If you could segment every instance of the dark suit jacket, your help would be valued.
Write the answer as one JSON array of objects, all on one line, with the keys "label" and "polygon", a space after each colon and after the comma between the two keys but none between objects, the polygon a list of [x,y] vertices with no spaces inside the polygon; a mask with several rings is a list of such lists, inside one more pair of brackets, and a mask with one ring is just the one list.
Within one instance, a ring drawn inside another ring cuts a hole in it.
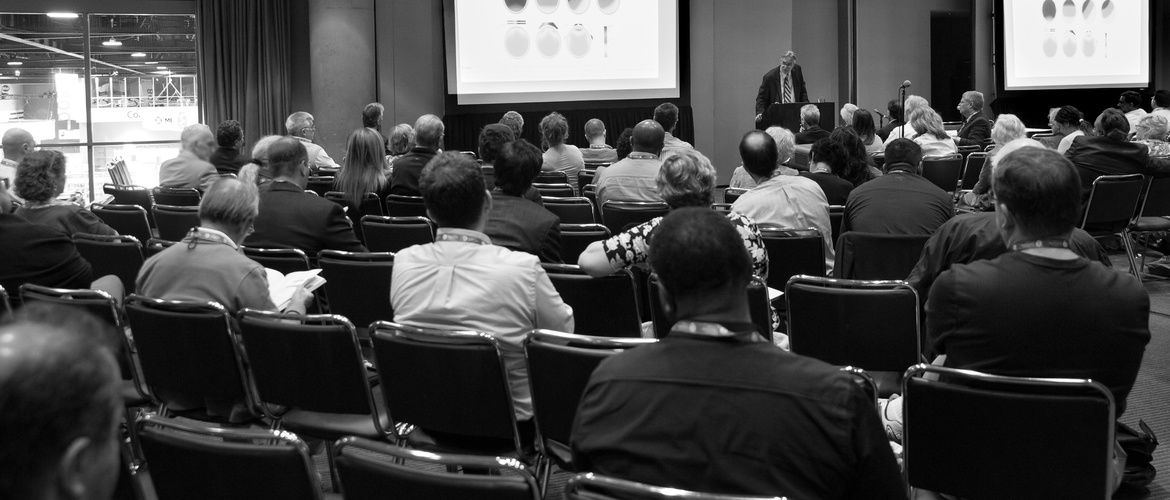
[{"label": "dark suit jacket", "polygon": [[[763,114],[772,103],[781,102],[783,93],[783,82],[779,65],[764,75],[756,100],[756,114]],[[795,64],[791,71],[794,102],[809,102],[808,95],[800,64]]]},{"label": "dark suit jacket", "polygon": [[391,194],[413,196],[421,196],[418,183],[422,170],[429,161],[436,156],[437,152],[432,149],[424,147],[414,147],[406,154],[394,160],[393,165],[393,171],[391,175]]},{"label": "dark suit jacket", "polygon": [[220,147],[215,150],[208,161],[213,164],[219,174],[237,174],[241,167],[251,162],[250,155],[241,152],[237,149]]},{"label": "dark suit jacket", "polygon": [[825,194],[829,205],[844,205],[854,187],[852,183],[832,173],[820,172],[817,173],[802,171],[798,175],[812,180],[817,183]]},{"label": "dark suit jacket", "polygon": [[825,130],[818,126],[814,126],[795,134],[795,144],[799,145],[802,144],[811,144],[823,138],[828,138],[830,134],[829,130]]},{"label": "dark suit jacket", "polygon": [[495,189],[492,193],[493,204],[483,232],[491,238],[493,244],[514,250],[528,253],[538,256],[542,262],[560,263],[559,217],[542,207],[526,199],[507,195]]},{"label": "dark suit jacket", "polygon": [[1100,176],[1139,173],[1150,173],[1148,150],[1147,146],[1126,141],[1118,141],[1104,137],[1077,136],[1065,155],[1077,169],[1081,179],[1083,191],[1087,195],[1091,189],[1093,181]]},{"label": "dark suit jacket", "polygon": [[363,252],[367,250],[358,240],[340,205],[305,191],[300,187],[290,182],[273,182],[262,187],[259,198],[260,211],[254,222],[254,233],[247,237],[243,244],[250,247],[267,248],[298,248],[314,258],[321,249]]},{"label": "dark suit jacket", "polygon": [[904,122],[900,120],[892,120],[876,132],[883,142],[887,140],[892,130],[902,126]]},{"label": "dark suit jacket", "polygon": [[991,123],[980,111],[968,118],[960,129],[957,135],[958,138],[957,145],[961,146],[972,145],[981,145],[984,140],[990,137],[991,129]]}]

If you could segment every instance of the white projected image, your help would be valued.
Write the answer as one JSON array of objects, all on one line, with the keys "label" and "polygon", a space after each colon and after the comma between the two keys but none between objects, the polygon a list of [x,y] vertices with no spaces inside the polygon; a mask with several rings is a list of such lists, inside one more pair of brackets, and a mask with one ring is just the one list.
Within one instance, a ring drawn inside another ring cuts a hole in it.
[{"label": "white projected image", "polygon": [[1145,86],[1149,80],[1149,5],[1147,0],[1004,0],[1004,70],[1006,90]]}]

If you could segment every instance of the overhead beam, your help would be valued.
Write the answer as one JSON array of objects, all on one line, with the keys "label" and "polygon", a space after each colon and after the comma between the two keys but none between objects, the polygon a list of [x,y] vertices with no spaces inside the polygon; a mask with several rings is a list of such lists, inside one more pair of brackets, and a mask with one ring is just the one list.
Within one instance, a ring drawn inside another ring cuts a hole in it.
[{"label": "overhead beam", "polygon": [[[39,43],[0,33],[0,39],[16,42],[54,52],[78,59],[86,60],[84,56]],[[144,75],[146,73],[99,60],[93,59],[89,61],[111,67],[120,71],[125,71],[133,74]]]}]

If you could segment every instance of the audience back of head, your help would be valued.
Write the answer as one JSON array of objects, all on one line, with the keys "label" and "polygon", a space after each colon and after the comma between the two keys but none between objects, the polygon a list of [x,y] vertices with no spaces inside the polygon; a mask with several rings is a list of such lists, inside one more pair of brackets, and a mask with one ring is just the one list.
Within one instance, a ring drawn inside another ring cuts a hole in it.
[{"label": "audience back of head", "polygon": [[542,152],[534,145],[525,140],[522,139],[506,143],[500,148],[498,155],[495,159],[495,186],[505,194],[512,196],[521,197],[526,193],[541,170],[543,159]]},{"label": "audience back of head", "polygon": [[785,128],[777,126],[766,128],[766,132],[776,142],[778,154],[778,163],[782,165],[788,163],[794,155],[795,151],[795,135],[789,130]]},{"label": "audience back of head", "polygon": [[828,140],[838,143],[843,147],[847,155],[847,162],[843,170],[835,173],[842,178],[851,182],[856,187],[872,178],[869,168],[872,160],[866,150],[865,146],[854,130],[848,127],[834,129],[829,135]]},{"label": "audience back of head", "polygon": [[380,129],[385,108],[382,104],[375,102],[368,104],[363,108],[362,117],[363,127],[376,129]]},{"label": "audience back of head", "polygon": [[478,144],[478,150],[479,158],[483,161],[485,165],[494,165],[498,157],[498,154],[503,145],[516,139],[511,129],[505,125],[499,124],[489,124],[483,128],[480,134]]},{"label": "audience back of head", "polygon": [[829,167],[832,173],[839,175],[848,168],[848,154],[843,146],[839,143],[826,138],[822,138],[813,143],[810,149],[810,162],[814,164],[819,163],[823,163]]},{"label": "audience back of head", "polygon": [[660,124],[667,133],[672,132],[676,127],[679,117],[679,110],[677,106],[669,102],[665,102],[656,107],[653,113],[653,120]]},{"label": "audience back of head", "polygon": [[820,113],[816,105],[811,104],[807,104],[801,107],[800,112],[802,123],[810,127],[819,125],[820,121]]},{"label": "audience back of head", "polygon": [[222,148],[235,148],[239,142],[243,139],[244,134],[239,121],[235,120],[226,120],[218,125],[216,133],[216,138],[218,146]]},{"label": "audience back of head", "polygon": [[775,141],[767,133],[757,130],[751,130],[742,137],[739,147],[739,151],[745,170],[756,177],[764,179],[770,178],[777,167],[778,152]]},{"label": "audience back of head", "polygon": [[663,148],[665,137],[665,130],[656,120],[643,120],[636,125],[633,129],[631,139],[631,146],[633,151],[644,152],[659,155]]},{"label": "audience back of head", "polygon": [[604,123],[600,119],[594,118],[587,121],[584,127],[584,133],[587,140],[592,143],[596,140],[604,140],[606,132]]},{"label": "audience back of head", "polygon": [[514,138],[520,138],[523,130],[524,120],[521,114],[515,111],[508,111],[500,118],[502,119],[498,122],[507,126],[513,131]]},{"label": "audience back of head", "polygon": [[415,142],[417,146],[429,148],[435,150],[441,149],[445,128],[444,124],[440,118],[432,114],[426,114],[419,117],[414,126]]},{"label": "audience back of head", "polygon": [[883,166],[887,171],[890,166],[897,164],[908,164],[914,167],[915,171],[918,171],[922,158],[922,149],[920,145],[909,139],[901,138],[897,138],[885,146],[885,162]]},{"label": "audience back of head", "polygon": [[1108,138],[1117,141],[1127,141],[1130,128],[1129,121],[1126,117],[1120,110],[1113,108],[1108,108],[1099,115],[1096,120],[1094,130],[1096,135]]},{"label": "audience back of head", "polygon": [[539,125],[541,133],[543,145],[547,148],[551,148],[560,146],[565,143],[568,136],[569,128],[568,123],[564,116],[559,113],[554,111],[543,118]]},{"label": "audience back of head", "polygon": [[1082,194],[1080,177],[1075,167],[1063,155],[1045,148],[1025,147],[1009,153],[1001,160],[993,175],[993,188],[998,203],[1006,207],[1025,235],[1034,238],[1045,238],[1064,237],[1075,227],[1080,215]]},{"label": "audience back of head", "polygon": [[61,152],[54,150],[40,150],[27,153],[17,167],[16,175],[13,185],[16,194],[27,202],[48,203],[62,193],[65,186],[65,157]]},{"label": "audience back of head", "polygon": [[676,313],[680,311],[680,304],[734,300],[743,294],[751,273],[751,261],[734,225],[722,214],[706,208],[688,207],[671,211],[652,234],[649,262],[657,274],[661,285],[676,305]]},{"label": "audience back of head", "polygon": [[283,137],[270,144],[268,151],[268,160],[270,171],[274,177],[298,177],[307,174],[302,168],[306,167],[306,163],[308,159],[306,147],[296,138]]},{"label": "audience back of head", "polygon": [[1026,136],[1026,129],[1024,125],[1016,115],[1012,114],[1001,114],[997,118],[992,128],[991,134],[991,138],[995,144],[1002,145],[1012,141]]},{"label": "audience back of head", "polygon": [[420,176],[419,187],[429,216],[441,227],[472,229],[481,219],[485,210],[485,205],[488,196],[484,186],[483,175],[477,163],[466,155],[454,152],[444,152],[432,159],[425,167]]},{"label": "audience back of head", "polygon": [[686,207],[708,207],[713,203],[716,175],[715,170],[708,158],[695,150],[687,149],[670,155],[665,158],[656,178],[656,184],[659,194],[671,209]]},{"label": "audience back of head", "polygon": [[200,200],[199,209],[199,216],[202,223],[206,225],[226,226],[236,228],[248,228],[259,213],[259,199],[257,187],[253,184],[241,179],[225,176],[213,182]]},{"label": "audience back of head", "polygon": [[853,114],[851,127],[862,140],[863,144],[869,144],[873,142],[876,135],[877,129],[872,114],[868,111],[864,109],[858,109]]},{"label": "audience back of head", "polygon": [[615,143],[615,150],[619,160],[626,158],[632,150],[632,144],[631,144],[633,133],[633,128],[625,128],[618,137]]},{"label": "audience back of head", "polygon": [[414,130],[409,124],[403,123],[395,126],[391,132],[389,138],[389,150],[392,155],[402,155],[407,153],[414,146],[415,140],[415,135]]}]

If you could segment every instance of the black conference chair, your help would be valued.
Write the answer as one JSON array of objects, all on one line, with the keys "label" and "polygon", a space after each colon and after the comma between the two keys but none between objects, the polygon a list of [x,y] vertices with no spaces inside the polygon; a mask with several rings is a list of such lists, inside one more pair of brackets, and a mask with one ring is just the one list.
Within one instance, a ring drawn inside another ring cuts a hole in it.
[{"label": "black conference chair", "polygon": [[578,181],[577,185],[581,195],[583,195],[584,186],[592,184],[596,174],[596,168],[603,166],[609,167],[610,163],[601,163],[596,165],[587,163],[585,169],[578,171],[577,176]]},{"label": "black conference chair", "polygon": [[435,227],[428,218],[419,216],[398,217],[367,215],[360,220],[360,225],[365,236],[367,249],[374,252],[396,252],[411,246],[430,243],[434,242]]},{"label": "black conference chair", "polygon": [[548,210],[559,217],[561,224],[590,224],[595,223],[594,216],[596,210],[589,198],[572,196],[568,197],[549,197],[547,196],[543,198],[544,208]]},{"label": "black conference chair", "polygon": [[258,498],[276,498],[292,500],[319,500],[323,498],[340,498],[339,494],[323,496],[319,479],[307,445],[295,435],[286,432],[257,429],[211,427],[190,424],[179,420],[148,414],[138,419],[136,424],[151,481],[159,499],[200,500],[213,498],[223,500],[250,500]]},{"label": "black conference chair", "polygon": [[579,185],[579,187],[581,196],[587,198],[593,205],[595,209],[594,220],[597,221],[602,221],[602,217],[601,208],[597,200],[596,185],[592,184],[587,184],[585,185]]},{"label": "black conference chair", "polygon": [[[347,437],[337,442],[335,462],[342,492],[346,500],[376,500],[387,498],[387,492],[393,492],[393,498],[404,500],[421,500],[470,498],[486,500],[539,500],[542,496],[535,477],[527,467],[515,460],[497,457],[427,452],[402,448],[355,437]],[[460,468],[483,471],[487,474],[472,474],[451,472]],[[439,467],[445,467],[448,472],[438,472]]]},{"label": "black conference chair", "polygon": [[1141,216],[1139,208],[1142,195],[1146,185],[1144,177],[1140,174],[1100,176],[1093,181],[1088,200],[1085,204],[1083,218],[1079,227],[1095,237],[1119,236],[1125,249],[1132,273],[1140,277],[1140,273],[1128,228]]},{"label": "black conference chair", "polygon": [[878,408],[879,398],[879,391],[875,379],[867,372],[863,369],[851,366],[839,367],[840,371],[847,373],[853,378],[854,382],[858,384],[864,390],[867,397]]},{"label": "black conference chair", "polygon": [[79,253],[92,266],[94,276],[115,275],[122,281],[126,294],[134,293],[135,289],[137,276],[144,262],[144,257],[142,245],[135,237],[127,235],[98,235],[82,233],[73,233],[73,242]]},{"label": "black conference chair", "polygon": [[197,206],[174,206],[157,204],[151,209],[156,222],[159,238],[168,241],[181,241],[191,229],[200,226],[200,220]]},{"label": "black conference chair", "polygon": [[[1143,247],[1148,248],[1149,244],[1148,237],[1151,233],[1170,230],[1170,200],[1170,176],[1152,177],[1147,182],[1146,191],[1143,197],[1141,214],[1134,223],[1129,226],[1129,233],[1143,237]],[[1138,269],[1145,270],[1145,255],[1143,252]]]},{"label": "black conference chair", "polygon": [[578,261],[581,253],[594,241],[609,239],[611,235],[609,229],[600,224],[567,224],[561,223],[560,227],[561,258],[566,263],[572,264]]},{"label": "black conference chair", "polygon": [[177,242],[163,240],[156,238],[150,238],[143,247],[143,253],[145,258],[147,259],[159,253],[163,250],[175,244]]},{"label": "black conference chair", "polygon": [[956,154],[946,157],[934,157],[922,159],[921,168],[922,176],[937,186],[944,191],[950,193],[954,193],[957,189],[959,185],[962,172],[963,160],[960,155]]},{"label": "black conference chair", "polygon": [[989,154],[985,152],[973,152],[966,156],[961,179],[961,190],[973,190],[979,179],[979,175],[989,158]]},{"label": "black conference chair", "polygon": [[540,193],[542,197],[571,197],[576,195],[576,192],[570,184],[566,183],[533,183],[532,187],[536,189]]},{"label": "black conference chair", "polygon": [[830,227],[832,235],[832,241],[835,249],[840,237],[840,231],[844,215],[844,205],[830,205],[829,207]]},{"label": "black conference chair", "polygon": [[741,196],[749,190],[744,188],[732,188],[730,187],[724,190],[723,198],[723,202],[733,204]]},{"label": "black conference chair", "polygon": [[394,314],[390,301],[390,292],[394,254],[389,252],[356,253],[333,250],[324,250],[319,253],[318,264],[322,270],[321,275],[326,281],[324,289],[330,305],[330,312],[348,318],[357,328],[359,339],[368,339],[367,327],[376,320],[393,320]]},{"label": "black conference chair", "polygon": [[728,203],[712,203],[710,208],[725,215],[730,214],[732,204]]},{"label": "black conference chair", "polygon": [[616,337],[639,337],[641,333],[641,315],[638,305],[638,292],[636,283],[631,273],[625,270],[600,278],[591,278],[576,265],[541,263],[564,302],[573,308],[576,334]]},{"label": "black conference chair", "polygon": [[201,195],[200,191],[194,188],[159,187],[155,187],[152,191],[154,202],[161,205],[180,206],[198,206],[201,199]]},{"label": "black conference chair", "polygon": [[783,500],[788,497],[772,497],[719,494],[682,490],[677,488],[656,486],[638,482],[603,476],[592,473],[580,473],[570,479],[566,487],[565,500],[614,500],[635,498],[642,500],[672,500],[676,499],[695,500]]},{"label": "black conference chair", "polygon": [[834,365],[860,367],[870,373],[877,382],[881,394],[884,398],[897,391],[901,372],[921,361],[921,314],[917,291],[903,281],[859,281],[806,276],[792,277],[785,290],[788,312],[789,339],[792,352],[819,359]]},{"label": "black conference chair", "polygon": [[569,178],[567,172],[557,171],[540,171],[537,175],[533,182],[537,184],[569,184]]},{"label": "black conference chair", "polygon": [[904,280],[919,260],[922,250],[931,235],[900,235],[849,231],[841,235],[836,247],[833,277],[838,278],[864,280]]},{"label": "black conference chair", "polygon": [[768,224],[758,225],[769,259],[767,285],[781,291],[792,276],[800,275],[823,276],[825,267],[823,236],[816,228],[801,229],[791,228],[782,228]]},{"label": "black conference chair", "polygon": [[305,252],[299,249],[271,248],[261,248],[242,246],[242,250],[244,255],[265,267],[276,270],[285,275],[295,272],[310,270],[312,267],[309,259]]},{"label": "black conference chair", "polygon": [[669,206],[661,202],[628,202],[606,201],[602,206],[602,221],[610,230],[612,234],[617,234],[632,226],[647,222],[657,217],[665,216],[670,210]]},{"label": "black conference chair", "polygon": [[306,189],[315,193],[319,196],[324,197],[326,193],[333,190],[335,178],[332,176],[315,175],[308,178],[306,184]]},{"label": "black conference chair", "polygon": [[114,197],[113,205],[136,205],[142,207],[148,214],[154,202],[150,190],[144,187],[135,185],[120,185],[107,183],[103,185],[103,192]]},{"label": "black conference chair", "polygon": [[875,168],[882,171],[885,163],[885,156],[884,152],[871,153],[871,158],[873,161]]},{"label": "black conference chair", "polygon": [[392,194],[387,196],[385,200],[386,208],[385,214],[394,217],[427,217],[428,215],[421,196],[416,196],[396,195]]},{"label": "black conference chair", "polygon": [[481,173],[483,174],[485,183],[485,187],[489,192],[495,188],[495,171],[493,166],[485,166],[481,165]]},{"label": "black conference chair", "polygon": [[[753,276],[747,287],[749,309],[752,321],[758,333],[769,342],[773,342],[774,337],[772,328],[770,303],[768,295],[768,288],[760,277]],[[648,278],[647,284],[650,313],[655,338],[663,338],[668,335],[674,323],[666,316],[658,287],[658,278],[656,274],[651,274]]]},{"label": "black conference chair", "polygon": [[[1019,498],[1106,499],[1112,496],[1112,461],[1115,438],[1115,405],[1111,392],[1099,382],[1087,380],[1007,377],[921,364],[907,370],[903,379],[904,474],[909,486],[963,498]],[[936,375],[938,380],[930,380],[920,375]]]},{"label": "black conference chair", "polygon": [[358,207],[351,206],[352,204],[346,197],[345,193],[337,191],[327,191],[324,196],[327,199],[334,202],[346,209],[346,216],[350,221],[353,227],[355,234],[361,241],[365,242],[361,220],[366,215],[380,216],[384,215],[385,210],[381,200],[376,193],[371,192],[367,192]]},{"label": "black conference chair", "polygon": [[103,204],[96,204],[91,207],[91,212],[120,234],[132,236],[140,241],[147,241],[153,237],[149,212],[140,205]]}]

